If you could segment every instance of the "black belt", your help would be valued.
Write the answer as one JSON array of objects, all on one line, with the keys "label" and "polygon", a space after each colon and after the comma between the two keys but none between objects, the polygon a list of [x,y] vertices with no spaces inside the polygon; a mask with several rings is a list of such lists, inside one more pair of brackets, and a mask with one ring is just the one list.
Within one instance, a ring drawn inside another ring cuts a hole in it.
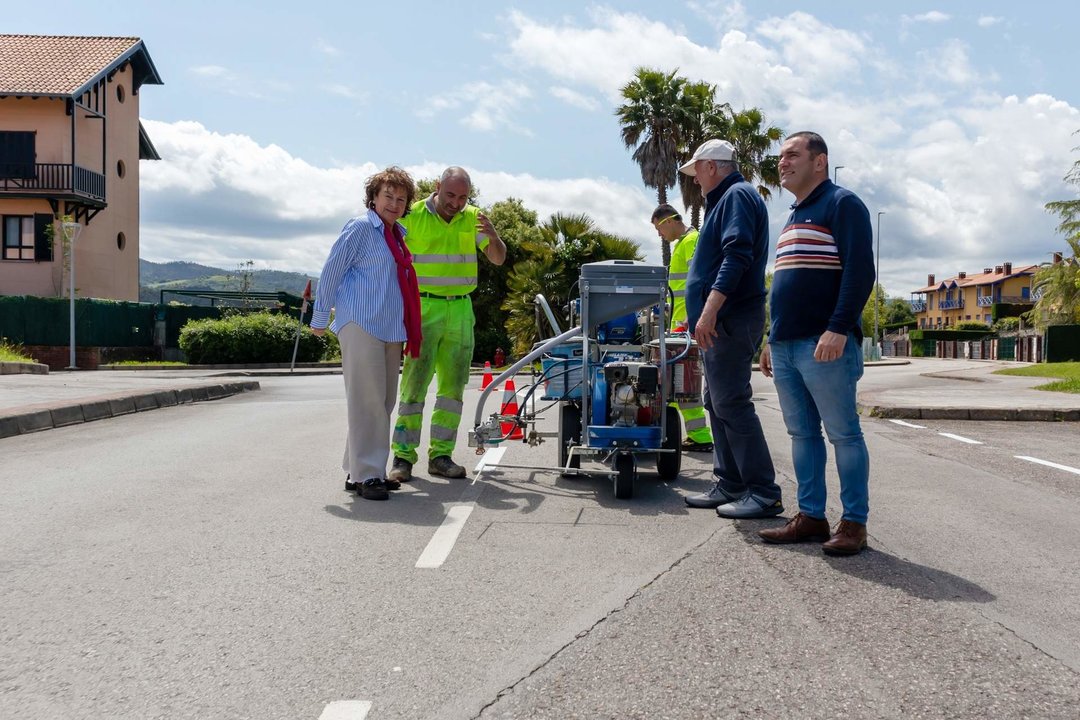
[{"label": "black belt", "polygon": [[419,292],[420,296],[426,298],[450,301],[464,299],[471,297],[468,295],[460,295],[446,296],[423,292]]}]

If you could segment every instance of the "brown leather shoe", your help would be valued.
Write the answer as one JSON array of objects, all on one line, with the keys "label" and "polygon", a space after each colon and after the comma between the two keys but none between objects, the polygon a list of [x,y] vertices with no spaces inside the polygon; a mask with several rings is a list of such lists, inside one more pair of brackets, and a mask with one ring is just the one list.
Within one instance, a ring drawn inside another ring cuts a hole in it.
[{"label": "brown leather shoe", "polygon": [[759,530],[758,534],[765,542],[782,544],[805,542],[822,542],[830,538],[830,527],[827,520],[814,518],[799,512],[782,527],[778,528],[770,528]]},{"label": "brown leather shoe", "polygon": [[839,555],[844,556],[857,554],[866,547],[867,541],[866,525],[851,521],[841,520],[830,539],[822,545],[823,552],[830,555]]}]

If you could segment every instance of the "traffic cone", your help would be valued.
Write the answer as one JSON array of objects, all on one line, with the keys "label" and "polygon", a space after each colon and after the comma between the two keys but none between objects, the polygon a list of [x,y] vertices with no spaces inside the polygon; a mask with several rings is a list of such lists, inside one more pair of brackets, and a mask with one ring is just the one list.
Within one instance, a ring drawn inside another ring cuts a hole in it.
[{"label": "traffic cone", "polygon": [[484,371],[482,379],[482,383],[479,389],[481,391],[485,390],[491,383],[493,379],[492,371],[490,361],[485,361]]},{"label": "traffic cone", "polygon": [[[505,384],[503,401],[500,415],[511,415],[516,416],[518,412],[518,406],[516,398],[516,389],[513,379],[508,379]],[[504,438],[512,440],[524,439],[522,428],[515,422],[509,422],[505,421],[501,423],[501,433]]]}]

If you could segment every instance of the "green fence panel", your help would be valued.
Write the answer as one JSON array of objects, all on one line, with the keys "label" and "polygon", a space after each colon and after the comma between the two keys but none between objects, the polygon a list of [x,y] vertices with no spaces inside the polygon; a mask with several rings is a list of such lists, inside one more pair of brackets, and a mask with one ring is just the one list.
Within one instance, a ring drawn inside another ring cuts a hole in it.
[{"label": "green fence panel", "polygon": [[1046,331],[1046,362],[1059,362],[1080,361],[1080,325],[1060,325],[1058,326],[1049,326]]}]

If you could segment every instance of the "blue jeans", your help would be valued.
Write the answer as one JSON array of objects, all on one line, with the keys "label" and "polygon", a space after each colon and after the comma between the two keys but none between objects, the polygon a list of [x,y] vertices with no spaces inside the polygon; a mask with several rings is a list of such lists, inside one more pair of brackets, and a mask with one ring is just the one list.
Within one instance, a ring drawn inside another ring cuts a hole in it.
[{"label": "blue jeans", "polygon": [[821,363],[813,358],[818,337],[770,343],[774,380],[787,430],[792,439],[793,462],[798,484],[798,499],[800,511],[813,518],[825,519],[827,493],[825,476],[826,454],[822,425],[833,447],[840,481],[843,519],[865,524],[868,516],[869,456],[861,429],[856,402],[856,386],[863,373],[862,348],[853,333],[849,335],[843,355],[835,361]]},{"label": "blue jeans", "polygon": [[703,355],[706,386],[703,399],[714,441],[714,472],[723,490],[734,496],[748,492],[767,500],[780,500],[782,491],[775,481],[775,472],[768,446],[752,400],[752,390],[750,381],[753,356],[760,344],[764,325],[764,308],[756,311],[718,319],[715,342]]}]

